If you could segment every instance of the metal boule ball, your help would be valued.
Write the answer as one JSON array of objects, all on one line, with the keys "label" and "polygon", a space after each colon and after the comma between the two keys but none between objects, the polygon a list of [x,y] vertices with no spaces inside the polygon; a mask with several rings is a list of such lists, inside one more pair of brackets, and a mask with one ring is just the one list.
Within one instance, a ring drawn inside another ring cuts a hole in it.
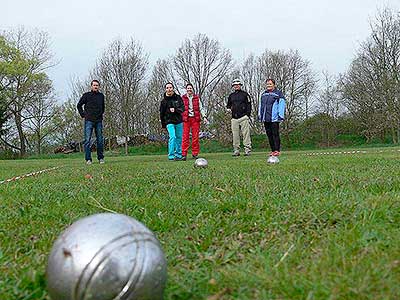
[{"label": "metal boule ball", "polygon": [[279,162],[279,158],[276,156],[269,156],[268,160],[267,158],[267,163],[272,164],[278,164]]},{"label": "metal boule ball", "polygon": [[163,299],[163,293],[167,277],[167,266],[165,257],[159,242],[155,236],[145,225],[134,219],[123,214],[103,213],[89,216],[76,221],[61,234],[55,242],[49,256],[46,270],[47,288],[52,300],[110,300],[114,299],[127,300],[156,300]]},{"label": "metal boule ball", "polygon": [[204,158],[199,158],[195,160],[194,166],[198,168],[206,168],[208,165],[208,161]]}]

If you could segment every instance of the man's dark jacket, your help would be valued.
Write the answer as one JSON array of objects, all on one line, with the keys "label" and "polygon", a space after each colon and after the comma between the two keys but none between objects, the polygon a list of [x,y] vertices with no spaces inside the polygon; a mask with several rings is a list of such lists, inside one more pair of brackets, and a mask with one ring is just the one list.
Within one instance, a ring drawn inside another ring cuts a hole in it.
[{"label": "man's dark jacket", "polygon": [[251,113],[251,106],[250,97],[248,93],[244,91],[241,90],[235,91],[229,95],[228,99],[227,108],[232,110],[232,118],[234,119],[238,119],[246,115],[250,117]]},{"label": "man's dark jacket", "polygon": [[100,92],[95,92],[91,91],[83,94],[77,105],[77,108],[81,117],[88,121],[97,122],[102,121],[105,108],[105,104],[104,95]]}]

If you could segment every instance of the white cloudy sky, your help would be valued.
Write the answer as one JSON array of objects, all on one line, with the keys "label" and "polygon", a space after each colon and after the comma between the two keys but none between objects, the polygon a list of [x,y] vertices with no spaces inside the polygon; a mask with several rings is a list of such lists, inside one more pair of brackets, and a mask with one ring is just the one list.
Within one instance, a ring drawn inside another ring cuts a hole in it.
[{"label": "white cloudy sky", "polygon": [[303,57],[311,61],[316,71],[327,70],[333,74],[345,71],[354,55],[358,46],[369,34],[369,21],[376,15],[377,10],[386,6],[400,11],[399,0],[267,0],[207,0],[195,1],[173,0],[143,0],[139,1],[117,0],[70,0],[66,1],[46,0],[0,0],[0,30],[8,30],[22,25],[29,29],[36,28],[47,31],[51,35],[53,53],[60,62],[49,74],[54,83],[60,101],[68,97],[70,77],[77,76],[83,78],[109,42],[116,38],[127,39],[131,37],[141,41],[146,51],[150,52],[150,63],[174,53],[185,38],[190,38],[200,32],[219,40],[223,46],[230,49],[238,62],[250,53],[260,54],[265,48],[274,49],[298,49]]}]

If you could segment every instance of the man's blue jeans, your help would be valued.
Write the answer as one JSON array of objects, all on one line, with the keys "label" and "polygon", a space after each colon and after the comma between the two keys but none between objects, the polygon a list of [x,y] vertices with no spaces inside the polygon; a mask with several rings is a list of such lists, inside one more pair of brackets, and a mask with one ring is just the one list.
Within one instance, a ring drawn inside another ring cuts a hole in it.
[{"label": "man's blue jeans", "polygon": [[104,147],[103,136],[103,132],[102,134],[103,128],[102,121],[94,122],[86,120],[85,119],[84,134],[85,139],[84,143],[85,155],[85,159],[86,161],[90,160],[91,162],[91,138],[93,130],[94,128],[96,137],[97,143],[97,160],[104,159],[103,149]]}]

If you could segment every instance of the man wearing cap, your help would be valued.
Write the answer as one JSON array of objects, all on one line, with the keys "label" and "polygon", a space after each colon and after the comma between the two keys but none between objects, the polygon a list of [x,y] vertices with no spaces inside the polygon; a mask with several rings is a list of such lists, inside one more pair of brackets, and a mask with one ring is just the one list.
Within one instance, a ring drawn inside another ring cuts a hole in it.
[{"label": "man wearing cap", "polygon": [[248,93],[240,89],[242,85],[240,79],[236,79],[232,82],[232,86],[235,91],[229,95],[228,99],[227,108],[232,114],[231,124],[233,139],[233,152],[232,156],[240,156],[240,130],[243,137],[244,150],[245,150],[244,156],[250,156],[251,152],[250,123],[251,107],[250,97]]}]

